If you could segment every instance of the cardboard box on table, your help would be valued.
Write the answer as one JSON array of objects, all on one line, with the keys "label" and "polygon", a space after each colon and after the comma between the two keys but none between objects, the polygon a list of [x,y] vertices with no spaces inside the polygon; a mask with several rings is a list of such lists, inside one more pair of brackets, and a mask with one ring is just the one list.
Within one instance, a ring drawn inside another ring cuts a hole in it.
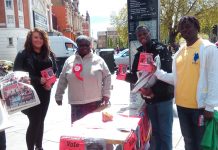
[{"label": "cardboard box on table", "polygon": [[[98,109],[97,112],[92,113],[77,121],[73,124],[71,129],[66,134],[61,137],[60,142],[60,150],[103,150],[135,150],[142,149],[147,142],[149,138],[151,129],[150,123],[147,118],[145,111],[145,107],[143,103],[139,108],[138,104],[133,104],[129,105],[113,105],[103,109]],[[105,122],[102,121],[102,110],[113,114],[113,121]]]}]

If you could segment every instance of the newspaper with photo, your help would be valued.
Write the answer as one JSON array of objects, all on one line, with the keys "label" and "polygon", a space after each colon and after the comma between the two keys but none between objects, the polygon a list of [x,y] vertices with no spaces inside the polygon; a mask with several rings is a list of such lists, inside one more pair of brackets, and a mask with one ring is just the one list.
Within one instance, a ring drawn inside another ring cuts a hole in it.
[{"label": "newspaper with photo", "polygon": [[40,104],[40,101],[36,92],[32,85],[28,84],[29,79],[29,75],[27,72],[23,72],[18,71],[14,72],[13,72],[5,76],[0,82],[2,98],[5,103],[6,109],[8,112],[10,114],[29,108],[34,106]]},{"label": "newspaper with photo", "polygon": [[[140,88],[144,87],[145,88],[149,88],[153,86],[156,82],[157,79],[153,72],[142,71],[138,71],[140,72],[137,72],[138,78],[137,82],[135,83],[134,87],[131,92],[134,93],[138,92]],[[161,63],[159,55],[157,55],[154,59],[154,65],[158,68],[160,69],[161,65]]]}]

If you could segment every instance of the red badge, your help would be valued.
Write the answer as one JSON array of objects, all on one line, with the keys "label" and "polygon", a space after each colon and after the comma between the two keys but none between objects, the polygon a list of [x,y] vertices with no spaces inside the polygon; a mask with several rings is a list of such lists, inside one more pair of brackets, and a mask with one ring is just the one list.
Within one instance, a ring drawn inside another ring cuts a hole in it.
[{"label": "red badge", "polygon": [[82,81],[83,81],[83,79],[80,74],[82,71],[82,64],[76,64],[73,68],[73,72],[78,79]]}]

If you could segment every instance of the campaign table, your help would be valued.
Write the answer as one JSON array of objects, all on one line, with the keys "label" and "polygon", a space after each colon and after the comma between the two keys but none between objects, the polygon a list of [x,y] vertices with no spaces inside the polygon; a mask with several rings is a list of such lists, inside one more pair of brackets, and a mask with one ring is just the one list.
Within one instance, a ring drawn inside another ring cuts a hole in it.
[{"label": "campaign table", "polygon": [[[148,142],[150,136],[151,130],[151,125],[149,121],[145,112],[145,104],[141,104],[140,106],[133,104],[128,105],[113,105],[105,107],[100,108],[94,112],[87,115],[81,119],[73,123],[71,128],[65,133],[61,136],[60,141],[60,150],[137,150],[144,149],[144,147]],[[109,113],[113,115],[113,121],[103,122],[102,119],[102,111]]]}]

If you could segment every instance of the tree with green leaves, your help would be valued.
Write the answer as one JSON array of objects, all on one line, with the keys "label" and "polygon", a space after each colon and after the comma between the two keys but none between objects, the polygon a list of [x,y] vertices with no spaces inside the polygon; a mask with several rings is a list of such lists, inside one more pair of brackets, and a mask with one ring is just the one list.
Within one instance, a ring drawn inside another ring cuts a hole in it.
[{"label": "tree with green leaves", "polygon": [[114,43],[111,37],[108,37],[107,42],[107,47],[110,48],[114,48]]},{"label": "tree with green leaves", "polygon": [[201,25],[201,32],[209,35],[211,31],[213,25],[217,24],[218,22],[218,16],[217,18],[218,10],[218,1],[212,0],[161,0],[161,13],[160,11],[161,17],[160,15],[161,21],[161,39],[164,40],[168,39],[168,43],[172,43],[176,41],[176,38],[178,34],[178,28],[177,30],[179,20],[182,16],[191,15],[196,17],[199,21]]},{"label": "tree with green leaves", "polygon": [[128,22],[127,9],[127,5],[125,5],[120,11],[118,14],[119,15],[112,15],[111,18],[111,24],[115,27],[119,37],[120,42],[118,43],[121,44],[121,43],[123,44],[118,46],[121,47],[127,47],[128,45]]},{"label": "tree with green leaves", "polygon": [[[211,34],[212,27],[217,24],[218,24],[218,16],[217,18],[218,10],[218,0],[160,0],[161,7],[160,12],[160,37],[161,41],[165,41],[168,43],[173,43],[179,39],[178,34],[179,33],[177,28],[178,26],[179,19],[183,16],[190,15],[194,16],[199,20],[201,27],[201,33],[205,34],[210,36]],[[119,15],[111,16],[111,24],[116,28],[122,42],[126,44],[128,43],[128,23],[127,10],[127,6],[125,5],[120,11],[118,14]]]}]

